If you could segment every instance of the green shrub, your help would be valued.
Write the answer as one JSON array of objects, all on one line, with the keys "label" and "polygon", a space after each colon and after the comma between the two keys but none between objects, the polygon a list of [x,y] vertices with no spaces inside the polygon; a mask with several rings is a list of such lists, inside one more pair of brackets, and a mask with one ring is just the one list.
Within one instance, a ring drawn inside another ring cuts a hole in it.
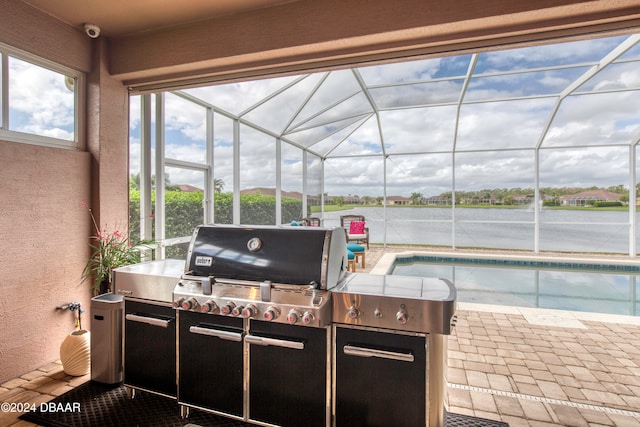
[{"label": "green shrub", "polygon": [[[186,236],[190,236],[196,226],[203,223],[203,192],[193,192],[166,191],[165,196],[165,233],[168,238]],[[275,197],[261,194],[240,195],[241,224],[272,225],[276,223]],[[233,217],[233,195],[229,193],[217,193],[214,198],[214,215],[215,223],[222,224],[231,224]],[[138,190],[131,190],[129,206],[130,228],[130,235],[137,241],[140,233],[140,194]],[[287,224],[302,217],[302,204],[301,200],[290,198],[281,198],[282,223]],[[152,202],[155,202],[155,191],[152,195]]]},{"label": "green shrub", "polygon": [[618,201],[595,201],[593,204],[594,207],[618,207],[623,206],[622,202]]}]

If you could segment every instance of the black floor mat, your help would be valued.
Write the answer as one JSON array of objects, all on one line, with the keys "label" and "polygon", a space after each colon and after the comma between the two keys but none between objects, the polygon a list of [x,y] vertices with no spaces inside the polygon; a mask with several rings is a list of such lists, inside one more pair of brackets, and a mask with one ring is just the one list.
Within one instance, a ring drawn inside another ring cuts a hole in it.
[{"label": "black floor mat", "polygon": [[445,426],[448,427],[509,427],[509,424],[503,422],[469,416],[465,415],[450,413],[449,412],[445,414]]},{"label": "black floor mat", "polygon": [[[24,413],[20,419],[47,427],[95,427],[110,426],[119,427],[123,426],[154,427],[180,427],[191,425],[207,427],[248,427],[253,425],[239,421],[192,409],[188,418],[183,420],[180,416],[179,406],[175,400],[137,390],[134,400],[127,398],[125,386],[109,386],[94,382],[88,382],[54,399],[43,406],[38,407],[37,411]],[[445,425],[449,427],[509,427],[506,423],[455,414],[447,413]]]}]

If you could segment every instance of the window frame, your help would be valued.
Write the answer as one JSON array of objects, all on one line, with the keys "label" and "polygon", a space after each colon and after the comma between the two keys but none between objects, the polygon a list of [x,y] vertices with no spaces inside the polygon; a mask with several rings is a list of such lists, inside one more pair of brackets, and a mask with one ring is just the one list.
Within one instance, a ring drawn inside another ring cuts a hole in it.
[{"label": "window frame", "polygon": [[[0,42],[0,65],[1,69],[0,76],[0,139],[11,142],[21,143],[74,150],[85,150],[85,117],[86,91],[85,87],[86,77],[84,73],[38,56],[7,45]],[[74,78],[74,140],[61,139],[7,129],[9,125],[9,71],[8,66],[9,56],[47,70]]]}]

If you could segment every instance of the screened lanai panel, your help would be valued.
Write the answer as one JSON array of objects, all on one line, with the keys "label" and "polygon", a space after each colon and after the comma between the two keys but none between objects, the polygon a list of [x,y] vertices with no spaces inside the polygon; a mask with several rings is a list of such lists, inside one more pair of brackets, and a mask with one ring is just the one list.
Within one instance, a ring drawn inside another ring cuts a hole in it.
[{"label": "screened lanai panel", "polygon": [[406,109],[401,110],[383,111],[379,113],[383,139],[385,146],[385,152],[390,154],[434,152],[448,152],[452,150],[454,140],[457,108],[453,106]]},{"label": "screened lanai panel", "polygon": [[[394,196],[410,197],[414,206],[428,206],[430,209],[409,209],[413,212],[401,220],[407,219],[413,221],[451,221],[451,189],[453,177],[452,156],[448,154],[425,154],[421,155],[407,155],[389,156],[387,160],[387,194]],[[411,192],[407,194],[406,188],[411,188]]]},{"label": "screened lanai panel", "polygon": [[165,157],[173,159],[186,161],[203,164],[206,163],[206,109],[203,107],[171,93],[164,94],[164,106],[165,110],[164,121]]},{"label": "screened lanai panel", "polygon": [[609,65],[604,69],[588,80],[577,89],[575,93],[590,92],[614,91],[621,90],[636,90],[640,89],[640,61],[614,63]]},{"label": "screened lanai panel", "polygon": [[628,185],[629,147],[595,147],[587,148],[583,147],[571,149],[546,149],[540,150],[539,158],[540,166],[540,188],[547,188],[553,187],[560,188],[580,188],[599,187],[604,188]]},{"label": "screened lanai panel", "polygon": [[[629,214],[627,209],[617,209],[597,208],[596,202],[623,202],[628,199],[629,147],[585,147],[573,149],[546,149],[540,151],[540,190],[545,199],[564,208],[558,209],[548,205],[543,207],[540,219],[540,250],[567,250],[572,245],[579,245],[581,252],[614,252],[623,253],[629,250]],[[574,188],[584,189],[578,192]]]},{"label": "screened lanai panel", "polygon": [[[314,127],[287,134],[287,139],[298,144],[306,148],[311,148],[316,153],[321,155],[325,154],[327,145],[334,147],[340,141],[353,131],[365,120],[369,117],[369,113],[365,115],[357,116],[334,122],[321,126]],[[317,148],[313,145],[324,141],[325,150]],[[332,140],[336,143],[331,143]]]},{"label": "screened lanai panel", "polygon": [[532,200],[529,196],[533,196],[535,184],[535,152],[531,150],[515,150],[513,151],[494,151],[459,153],[455,155],[455,180],[456,204],[508,206],[519,209],[502,209],[501,219],[507,219],[515,221],[533,221],[534,210],[531,204]]},{"label": "screened lanai panel", "polygon": [[464,101],[487,101],[525,97],[556,95],[562,92],[576,79],[589,69],[589,67],[574,67],[568,68],[510,74],[504,74],[470,79],[469,86],[465,94]]},{"label": "screened lanai panel", "polygon": [[321,76],[321,84],[310,93],[310,97],[305,103],[303,108],[293,121],[290,129],[298,128],[302,124],[333,107],[348,97],[360,92],[362,90],[351,70],[338,70]]},{"label": "screened lanai panel", "polygon": [[[530,223],[502,223],[498,222],[478,223],[461,222],[464,221],[477,221],[483,218],[476,215],[469,217],[471,213],[468,209],[456,209],[456,216],[457,221],[455,225],[455,246],[458,248],[491,248],[534,251],[534,224]],[[479,209],[477,213],[483,214],[482,209]]]},{"label": "screened lanai panel", "polygon": [[324,171],[325,193],[332,195],[346,195],[370,196],[375,197],[384,194],[384,167],[383,160],[379,157],[345,158],[330,158],[325,160],[324,165]]},{"label": "screened lanai panel", "polygon": [[411,107],[454,103],[458,101],[464,83],[464,79],[451,79],[432,82],[373,88],[369,90],[374,101],[378,108],[383,109],[402,108]]},{"label": "screened lanai panel", "polygon": [[257,104],[250,110],[245,112],[242,117],[245,120],[258,125],[262,127],[278,134],[282,133],[292,120],[299,109],[303,107],[304,100],[319,82],[320,78],[320,74],[314,74],[301,77],[299,80],[294,80],[295,83],[288,86],[270,96],[265,98]]},{"label": "screened lanai panel", "polygon": [[567,65],[591,65],[597,63],[628,36],[621,36],[609,38],[594,39],[519,48],[479,53],[477,64],[474,69],[474,75],[488,73],[562,66]]},{"label": "screened lanai panel", "polygon": [[634,46],[629,49],[614,61],[615,63],[633,60],[637,61],[640,60],[640,44],[635,44]]},{"label": "screened lanai panel", "polygon": [[543,98],[539,99],[528,99],[509,101],[467,104],[461,106],[456,147],[456,151],[526,148],[535,148],[544,130],[556,102],[555,98]]},{"label": "screened lanai panel", "polygon": [[214,129],[213,177],[214,192],[217,193],[214,198],[214,223],[229,224],[233,223],[231,200],[234,189],[233,172],[233,121],[230,119],[220,114],[214,113],[213,125]]},{"label": "screened lanai panel", "polygon": [[[204,216],[203,198],[204,194],[202,190],[195,190],[204,188],[205,175],[203,171],[194,170],[175,167],[165,167],[165,238],[169,239],[191,235],[195,227],[201,224],[205,221]],[[176,186],[184,182],[189,182],[193,183],[194,190],[185,192],[180,190]]]},{"label": "screened lanai panel", "polygon": [[358,71],[367,85],[372,86],[401,83],[417,82],[434,79],[449,78],[462,78],[466,75],[472,55],[462,55],[440,58],[435,58],[372,66],[358,68]]},{"label": "screened lanai panel", "polygon": [[[140,183],[141,161],[141,96],[131,96],[130,99],[129,110],[129,173],[130,177],[133,181],[132,186],[138,190]],[[154,104],[154,97],[151,97],[152,104]],[[153,161],[155,156],[152,156],[151,161]],[[153,139],[151,143],[156,143]]]},{"label": "screened lanai panel", "polygon": [[[376,116],[371,115],[358,124],[357,128],[353,129],[353,132],[349,133],[344,140],[339,143],[335,148],[330,151],[324,151],[321,147],[325,141],[319,143],[312,148],[318,149],[322,152],[327,153],[330,157],[345,156],[358,156],[382,153],[382,145],[380,141],[380,137],[379,128]],[[332,143],[342,136],[336,133],[335,138],[329,138],[329,142]]]},{"label": "screened lanai panel", "polygon": [[223,110],[237,115],[284,87],[298,77],[296,76],[275,77],[274,78],[209,86],[188,89],[184,89],[183,91]]},{"label": "screened lanai panel", "polygon": [[287,224],[302,217],[306,216],[302,210],[303,180],[303,159],[302,150],[287,143],[281,143],[281,163],[280,167],[281,175],[281,196],[283,200],[283,205],[280,220],[282,224]]},{"label": "screened lanai panel", "polygon": [[330,124],[334,122],[358,116],[361,117],[364,115],[372,114],[374,111],[371,105],[368,101],[363,92],[357,92],[350,94],[339,100],[334,104],[324,109],[309,117],[303,121],[299,121],[295,126],[290,126],[284,135],[300,130]]},{"label": "screened lanai panel", "polygon": [[260,195],[274,196],[276,185],[276,142],[274,138],[247,126],[241,125],[240,130],[240,162],[242,166],[239,171],[240,179],[240,193],[248,195],[255,203],[244,202],[240,205],[240,224],[276,225],[276,216],[275,205],[271,206],[265,205],[266,201],[260,199]]},{"label": "screened lanai panel", "polygon": [[640,111],[640,91],[630,91],[570,96],[564,99],[542,143],[542,147],[583,146],[596,145],[631,144],[637,140],[640,129],[640,115],[636,112]]},{"label": "screened lanai panel", "polygon": [[[604,253],[613,253],[622,254],[628,251],[629,242],[628,238],[629,224],[608,224],[604,223],[594,224],[558,224],[542,223],[540,227],[540,251],[551,251],[574,252],[576,247],[580,248],[579,252]],[[618,221],[621,214],[628,217],[628,213],[618,212],[601,212],[600,217],[608,217],[613,221]],[[591,212],[585,211],[579,211],[586,215]],[[572,219],[577,219],[575,214]]]},{"label": "screened lanai panel", "polygon": [[307,204],[307,211],[305,215],[320,216],[320,207],[322,203],[323,184],[322,175],[322,161],[319,157],[312,154],[307,154],[306,163],[307,172],[306,176],[307,182],[306,190]]}]

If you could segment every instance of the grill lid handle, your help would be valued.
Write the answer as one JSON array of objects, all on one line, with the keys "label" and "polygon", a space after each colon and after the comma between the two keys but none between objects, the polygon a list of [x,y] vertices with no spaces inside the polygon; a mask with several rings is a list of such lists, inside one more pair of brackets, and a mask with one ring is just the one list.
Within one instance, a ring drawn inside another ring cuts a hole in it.
[{"label": "grill lid handle", "polygon": [[212,295],[212,280],[211,276],[207,277],[202,277],[201,280],[202,287],[202,291],[204,295]]},{"label": "grill lid handle", "polygon": [[271,300],[271,281],[267,281],[260,282],[260,293],[261,301],[266,302],[270,302]]}]

